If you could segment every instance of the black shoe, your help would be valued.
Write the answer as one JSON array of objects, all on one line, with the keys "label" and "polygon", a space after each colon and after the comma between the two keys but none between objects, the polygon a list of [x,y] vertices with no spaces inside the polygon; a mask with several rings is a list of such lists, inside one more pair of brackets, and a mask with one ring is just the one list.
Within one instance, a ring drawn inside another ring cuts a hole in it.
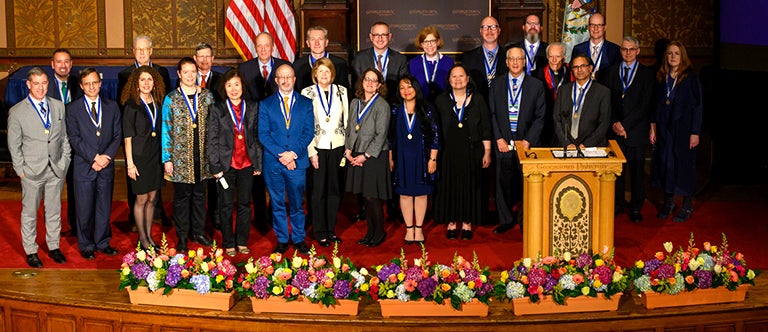
[{"label": "black shoe", "polygon": [[81,255],[84,259],[88,260],[92,260],[95,258],[94,251],[92,250],[83,250],[81,251]]},{"label": "black shoe", "polygon": [[643,217],[640,211],[631,211],[629,214],[629,218],[631,222],[637,223],[642,221],[643,219]]},{"label": "black shoe", "polygon": [[660,219],[667,219],[673,212],[675,208],[675,205],[673,204],[671,205],[666,205],[658,212],[657,217]]},{"label": "black shoe", "polygon": [[190,239],[194,242],[204,246],[212,246],[213,244],[212,242],[207,236],[203,235],[196,234],[191,236]]},{"label": "black shoe", "polygon": [[354,218],[354,221],[357,222],[366,220],[367,218],[365,211],[364,211],[357,213]]},{"label": "black shoe", "polygon": [[304,241],[294,244],[294,249],[302,254],[306,255],[309,254],[309,249]]},{"label": "black shoe", "polygon": [[287,251],[289,247],[288,243],[278,243],[274,250],[273,251],[274,253],[278,253],[282,254],[286,252]]},{"label": "black shoe", "polygon": [[681,208],[677,215],[674,216],[673,221],[676,222],[683,222],[687,220],[690,216],[692,212],[692,208]]},{"label": "black shoe", "polygon": [[494,229],[493,232],[493,233],[498,234],[502,234],[514,228],[515,224],[513,223],[509,223],[511,224],[501,224]]},{"label": "black shoe", "polygon": [[624,213],[625,211],[624,207],[615,207],[614,214],[615,217],[620,215]]},{"label": "black shoe", "polygon": [[458,237],[458,229],[450,229],[452,230],[447,230],[446,234],[446,238],[450,240],[457,239]]},{"label": "black shoe", "polygon": [[365,244],[364,245],[368,247],[376,247],[380,245],[384,242],[385,238],[384,235],[381,239],[377,240],[372,240],[368,242]]},{"label": "black shoe", "polygon": [[338,235],[333,234],[329,236],[328,239],[330,242],[339,243],[343,242],[342,241],[342,239],[337,236]]},{"label": "black shoe", "polygon": [[114,248],[110,246],[108,246],[106,247],[98,250],[101,252],[109,256],[114,256],[118,254],[119,252]]},{"label": "black shoe", "polygon": [[329,247],[330,245],[330,243],[328,239],[322,239],[318,241],[318,244],[323,247]]},{"label": "black shoe", "polygon": [[468,230],[462,229],[461,234],[461,239],[464,240],[471,240],[473,236],[473,232],[472,230]]},{"label": "black shoe", "polygon": [[59,263],[57,264],[62,264],[66,263],[66,259],[62,252],[59,249],[49,250],[48,255],[49,257],[55,261],[53,262]]},{"label": "black shoe", "polygon": [[32,254],[26,255],[26,260],[28,265],[31,267],[35,268],[39,268],[43,266],[43,265],[39,258],[38,254],[34,253],[36,254]]},{"label": "black shoe", "polygon": [[365,245],[370,242],[370,238],[366,237],[365,237],[361,239],[357,242],[357,244],[364,245]]},{"label": "black shoe", "polygon": [[177,253],[185,254],[188,250],[187,244],[185,240],[183,241],[181,240],[177,242],[177,246],[176,247]]},{"label": "black shoe", "polygon": [[[410,245],[416,242],[414,241],[415,237],[415,234],[414,234],[411,240],[410,241],[407,237],[407,234],[405,238],[404,239],[404,244],[406,245]],[[414,229],[415,226],[413,225],[411,226],[406,226],[407,229]],[[415,232],[415,230],[413,231]]]}]

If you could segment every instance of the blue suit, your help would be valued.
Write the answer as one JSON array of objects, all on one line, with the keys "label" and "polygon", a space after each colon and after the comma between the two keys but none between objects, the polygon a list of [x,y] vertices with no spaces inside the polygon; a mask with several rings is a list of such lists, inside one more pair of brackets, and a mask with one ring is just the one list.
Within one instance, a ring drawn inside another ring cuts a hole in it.
[{"label": "blue suit", "polygon": [[[309,163],[307,147],[314,137],[314,114],[311,100],[293,91],[292,96],[294,102],[290,110],[290,125],[287,129],[282,107],[283,101],[280,92],[276,93],[262,100],[259,108],[258,127],[259,139],[263,146],[263,174],[270,197],[273,215],[273,227],[280,243],[288,243],[289,239],[296,243],[303,242],[306,234],[304,229],[305,221],[303,206],[303,196],[305,188],[305,173]],[[295,161],[296,166],[295,170],[290,170],[279,162],[280,154],[287,151],[293,151],[297,157]],[[288,216],[290,214],[291,234],[288,234]],[[285,196],[290,204],[287,211]]]},{"label": "blue suit", "polygon": [[121,113],[116,102],[100,97],[102,123],[97,136],[97,130],[91,119],[90,109],[85,106],[86,97],[80,97],[66,106],[66,116],[67,130],[73,157],[73,173],[76,205],[78,245],[81,251],[101,250],[107,247],[111,238],[110,218],[115,168],[114,162],[110,162],[108,166],[97,172],[92,167],[96,155],[101,154],[108,155],[113,161],[122,141]]}]

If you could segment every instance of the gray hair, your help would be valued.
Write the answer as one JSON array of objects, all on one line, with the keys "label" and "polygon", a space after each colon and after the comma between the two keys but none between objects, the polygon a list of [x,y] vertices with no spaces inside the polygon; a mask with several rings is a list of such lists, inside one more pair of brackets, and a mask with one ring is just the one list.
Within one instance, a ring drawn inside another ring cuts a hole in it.
[{"label": "gray hair", "polygon": [[29,69],[27,73],[27,81],[32,81],[32,77],[35,76],[40,76],[42,75],[47,77],[47,75],[45,71],[39,67],[34,67],[30,69]]},{"label": "gray hair", "polygon": [[637,47],[639,48],[640,46],[640,44],[638,40],[634,37],[628,35],[623,37],[623,41],[627,41],[632,43]]},{"label": "gray hair", "polygon": [[152,41],[150,37],[146,35],[138,35],[140,36],[136,36],[133,41],[133,45],[136,45],[139,40],[143,40],[142,39],[147,41],[150,48],[153,46]]}]

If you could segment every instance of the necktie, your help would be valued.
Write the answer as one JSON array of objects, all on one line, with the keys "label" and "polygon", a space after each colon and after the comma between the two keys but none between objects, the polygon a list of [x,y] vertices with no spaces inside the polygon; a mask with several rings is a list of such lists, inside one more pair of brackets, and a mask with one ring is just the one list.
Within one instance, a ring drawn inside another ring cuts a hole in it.
[{"label": "necktie", "polygon": [[44,118],[47,118],[48,116],[48,111],[44,108],[44,104],[45,103],[41,102],[39,104],[41,112],[42,112]]},{"label": "necktie", "polygon": [[383,56],[379,54],[378,56],[377,54],[377,60],[376,65],[379,72],[382,72],[383,70],[381,60]]},{"label": "necktie", "polygon": [[206,88],[207,86],[206,78],[207,76],[206,74],[202,74],[201,85],[202,88]]},{"label": "necktie", "polygon": [[93,121],[98,121],[97,117],[97,113],[96,102],[92,102],[90,111]]},{"label": "necktie", "polygon": [[624,71],[624,80],[623,80],[625,85],[627,85],[629,81],[629,76],[628,78],[629,72],[630,67],[623,67]]},{"label": "necktie", "polygon": [[517,78],[512,78],[513,86],[513,88],[516,92],[517,88]]},{"label": "necktie", "polygon": [[67,82],[62,81],[62,85],[61,90],[62,96],[62,100],[65,104],[69,103],[69,100]]},{"label": "necktie", "polygon": [[593,50],[591,58],[593,61],[593,63],[597,61],[597,59],[599,51],[599,46],[593,46]]},{"label": "necktie", "polygon": [[290,125],[290,107],[289,98],[288,96],[284,96],[284,103],[286,114],[286,120],[285,118],[286,125],[286,129],[288,129]]},{"label": "necktie", "polygon": [[493,62],[494,58],[494,52],[490,51],[487,51],[488,58],[487,60],[490,66]]},{"label": "necktie", "polygon": [[[579,120],[580,116],[573,116],[571,122],[571,124],[570,133],[573,138],[573,139],[577,139],[579,130],[578,131]],[[583,91],[583,87],[579,87],[578,90],[578,95],[576,96],[581,96]],[[581,106],[582,105],[577,104],[576,108]],[[576,102],[578,103],[578,102],[578,98]]]},{"label": "necktie", "polygon": [[262,76],[264,80],[264,85],[266,86],[268,83],[268,79],[269,73],[267,70],[267,66],[265,65],[263,65],[262,68]]}]

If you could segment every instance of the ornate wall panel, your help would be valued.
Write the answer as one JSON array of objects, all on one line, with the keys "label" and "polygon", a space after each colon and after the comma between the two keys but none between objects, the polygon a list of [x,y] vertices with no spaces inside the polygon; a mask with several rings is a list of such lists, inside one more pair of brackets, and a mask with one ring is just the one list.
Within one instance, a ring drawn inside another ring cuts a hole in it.
[{"label": "ornate wall panel", "polygon": [[49,56],[52,50],[59,47],[66,47],[92,56],[99,52],[99,47],[105,44],[104,27],[104,0],[17,0],[7,2],[6,6],[8,35],[8,49],[4,51],[2,55],[19,56]]},{"label": "ornate wall panel", "polygon": [[624,33],[636,37],[640,42],[643,55],[653,55],[653,47],[657,39],[665,38],[682,42],[685,46],[690,56],[712,56],[714,29],[714,7],[713,0],[646,1],[634,0],[625,0],[624,27]]},{"label": "ornate wall panel", "polygon": [[555,253],[572,252],[589,252],[591,248],[591,231],[593,216],[593,196],[588,184],[576,175],[567,175],[556,184],[552,190],[550,209],[551,221],[549,238],[550,242],[550,252]]}]

